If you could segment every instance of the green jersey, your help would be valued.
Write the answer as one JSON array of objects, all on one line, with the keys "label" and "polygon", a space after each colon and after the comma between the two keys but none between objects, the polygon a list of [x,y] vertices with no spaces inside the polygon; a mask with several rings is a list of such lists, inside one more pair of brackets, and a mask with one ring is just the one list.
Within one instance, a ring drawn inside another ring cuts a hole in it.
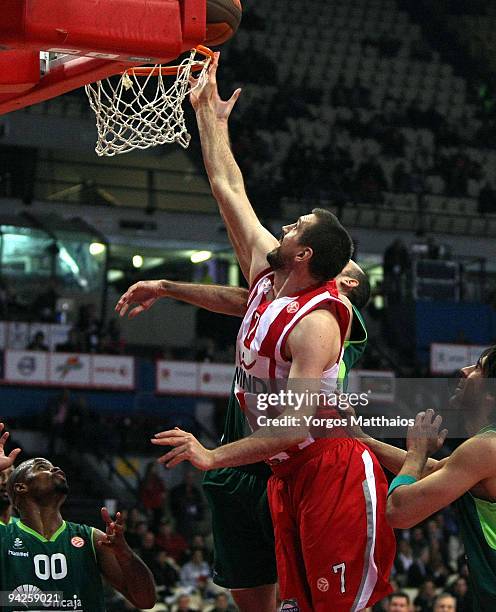
[{"label": "green jersey", "polygon": [[[496,503],[479,499],[467,492],[454,503],[458,511],[461,534],[467,557],[468,565],[470,572],[469,580],[471,585],[473,612],[487,612],[496,610]],[[479,433],[485,433],[489,431],[496,433],[496,426],[492,425],[484,429]]]},{"label": "green jersey", "polygon": [[0,527],[0,589],[2,598],[0,609],[6,612],[19,612],[28,610],[42,612],[52,612],[69,609],[73,612],[105,612],[103,587],[97,562],[93,539],[93,528],[83,525],[63,522],[59,529],[48,540],[25,525],[19,520]]},{"label": "green jersey", "polygon": [[349,339],[344,342],[344,351],[339,370],[338,378],[343,390],[347,391],[349,372],[356,364],[363,355],[366,347],[368,338],[367,331],[364,320],[359,310],[353,306],[353,318],[352,327]]}]

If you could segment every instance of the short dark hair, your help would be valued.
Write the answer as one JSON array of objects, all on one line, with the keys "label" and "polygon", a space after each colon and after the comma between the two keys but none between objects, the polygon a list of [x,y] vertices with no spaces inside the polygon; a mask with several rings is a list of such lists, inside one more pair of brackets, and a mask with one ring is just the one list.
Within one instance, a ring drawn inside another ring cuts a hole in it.
[{"label": "short dark hair", "polygon": [[371,294],[371,285],[367,274],[361,270],[355,269],[345,275],[358,281],[359,285],[350,289],[346,294],[351,303],[359,310],[363,309],[369,302]]},{"label": "short dark hair", "polygon": [[36,459],[30,459],[23,462],[16,467],[9,477],[6,487],[7,493],[12,504],[15,506],[15,485],[19,482],[24,482],[25,480],[26,474],[30,468],[34,465]]},{"label": "short dark hair", "polygon": [[406,599],[407,603],[410,604],[410,599],[409,595],[405,592],[401,591],[397,591],[390,594],[388,599],[389,599],[390,602],[394,597],[400,597]]},{"label": "short dark hair", "polygon": [[[494,345],[483,351],[479,358],[479,363],[481,363],[482,373],[485,378],[496,378],[496,345]],[[482,365],[483,358],[486,358],[483,364]]]},{"label": "short dark hair", "polygon": [[353,243],[349,234],[334,214],[326,209],[316,208],[311,211],[317,218],[316,222],[308,225],[303,231],[299,243],[311,247],[314,252],[309,264],[310,273],[319,281],[331,280],[338,275],[350,259],[353,252]]}]

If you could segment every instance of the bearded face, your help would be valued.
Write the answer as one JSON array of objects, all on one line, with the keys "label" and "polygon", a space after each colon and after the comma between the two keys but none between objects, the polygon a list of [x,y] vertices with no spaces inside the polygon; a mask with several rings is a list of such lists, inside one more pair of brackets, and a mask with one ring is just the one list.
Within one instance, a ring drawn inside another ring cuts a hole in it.
[{"label": "bearded face", "polygon": [[283,269],[285,266],[285,257],[281,251],[282,247],[278,246],[271,251],[267,254],[267,260],[269,264],[274,271]]}]

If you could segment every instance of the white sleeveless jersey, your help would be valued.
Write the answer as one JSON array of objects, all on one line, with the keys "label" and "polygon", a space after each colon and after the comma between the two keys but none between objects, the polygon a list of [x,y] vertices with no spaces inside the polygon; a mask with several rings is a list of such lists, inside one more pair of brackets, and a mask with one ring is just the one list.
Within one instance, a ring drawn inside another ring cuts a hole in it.
[{"label": "white sleeveless jersey", "polygon": [[[317,309],[333,304],[341,333],[341,349],[338,361],[322,373],[321,392],[328,394],[335,391],[344,342],[350,319],[349,310],[339,298],[335,281],[330,281],[313,288],[307,289],[292,296],[278,298],[270,301],[266,298],[273,288],[274,273],[270,270],[264,272],[255,279],[248,297],[247,311],[244,317],[238,334],[236,348],[235,392],[239,403],[253,431],[257,428],[257,419],[262,413],[257,405],[257,394],[262,393],[271,393],[286,387],[292,362],[284,358],[287,338],[294,327],[304,316]],[[309,436],[305,441],[271,458],[270,463],[283,461],[315,441]]]}]

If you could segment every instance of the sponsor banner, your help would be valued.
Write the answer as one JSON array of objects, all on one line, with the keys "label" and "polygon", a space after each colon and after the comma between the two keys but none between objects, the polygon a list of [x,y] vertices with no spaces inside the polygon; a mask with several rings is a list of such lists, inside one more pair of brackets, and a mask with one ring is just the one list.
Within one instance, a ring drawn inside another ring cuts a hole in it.
[{"label": "sponsor banner", "polygon": [[64,385],[72,385],[70,384],[90,386],[90,375],[91,370],[90,363],[92,356],[83,354],[71,353],[52,353],[50,357],[50,362],[49,373],[47,382]]},{"label": "sponsor banner", "polygon": [[467,365],[475,364],[483,350],[489,347],[480,345],[467,345],[453,344],[431,343],[430,360],[430,369],[432,374],[442,374],[451,375]]},{"label": "sponsor banner", "polygon": [[108,355],[95,355],[72,353],[54,353],[27,351],[6,350],[4,354],[4,383],[21,383],[59,386],[119,389],[125,390],[133,389],[135,384],[135,363],[133,357],[127,357]]},{"label": "sponsor banner", "polygon": [[48,354],[39,352],[9,350],[5,352],[4,364],[5,380],[8,382],[33,384],[38,383],[44,383],[47,381],[48,363]]},{"label": "sponsor banner", "polygon": [[95,386],[127,388],[130,389],[134,388],[134,359],[131,357],[102,355],[94,355],[92,361],[92,381]]},{"label": "sponsor banner", "polygon": [[168,361],[158,360],[156,363],[156,389],[158,393],[173,394],[194,394],[198,393],[198,364],[191,362]]},{"label": "sponsor banner", "polygon": [[198,393],[204,395],[208,395],[229,396],[235,369],[234,365],[207,363],[202,363],[198,365],[199,377],[198,375],[199,386]]}]

